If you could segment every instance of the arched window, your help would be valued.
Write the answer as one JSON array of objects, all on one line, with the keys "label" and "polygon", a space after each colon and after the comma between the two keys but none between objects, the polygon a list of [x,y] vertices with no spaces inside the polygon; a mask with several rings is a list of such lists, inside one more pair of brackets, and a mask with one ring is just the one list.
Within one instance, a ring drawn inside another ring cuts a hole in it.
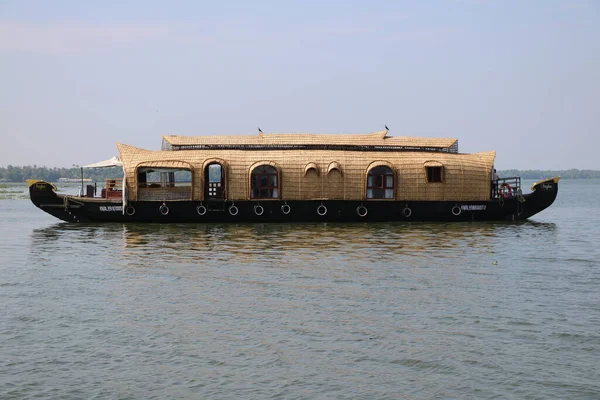
[{"label": "arched window", "polygon": [[367,177],[367,199],[394,199],[394,176],[393,172],[389,167],[383,166],[378,166],[369,170]]},{"label": "arched window", "polygon": [[277,169],[270,165],[260,165],[253,169],[251,173],[251,199],[274,199],[279,198],[278,175]]}]

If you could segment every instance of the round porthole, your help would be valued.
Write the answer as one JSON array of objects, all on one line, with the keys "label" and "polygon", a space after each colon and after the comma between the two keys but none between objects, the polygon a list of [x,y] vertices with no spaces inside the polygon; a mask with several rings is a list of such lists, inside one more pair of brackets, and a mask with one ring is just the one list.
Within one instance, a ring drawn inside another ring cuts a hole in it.
[{"label": "round porthole", "polygon": [[367,215],[368,211],[366,207],[361,205],[362,206],[357,207],[356,212],[357,210],[357,214],[361,217],[365,217]]}]

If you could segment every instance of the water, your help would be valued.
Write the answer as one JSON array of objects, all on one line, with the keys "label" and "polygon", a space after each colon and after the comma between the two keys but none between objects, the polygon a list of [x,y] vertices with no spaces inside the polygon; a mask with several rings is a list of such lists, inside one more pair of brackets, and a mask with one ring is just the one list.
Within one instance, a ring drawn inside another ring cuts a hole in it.
[{"label": "water", "polygon": [[0,299],[0,399],[54,398],[59,399],[240,399],[460,399],[465,398],[600,399],[600,181],[562,181],[556,204],[527,223],[296,225],[67,225],[50,217],[16,194],[0,202]]}]

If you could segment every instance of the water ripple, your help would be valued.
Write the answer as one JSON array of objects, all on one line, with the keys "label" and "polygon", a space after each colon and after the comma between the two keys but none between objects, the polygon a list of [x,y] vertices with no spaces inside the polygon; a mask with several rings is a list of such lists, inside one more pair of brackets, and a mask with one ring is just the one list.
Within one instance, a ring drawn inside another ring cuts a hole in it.
[{"label": "water ripple", "polygon": [[33,211],[28,201],[6,200],[1,246],[0,287],[5,308],[0,318],[0,397],[4,399],[53,398],[151,398],[271,398],[275,399],[356,398],[382,399],[463,398],[599,398],[600,314],[597,297],[600,288],[599,251],[596,246],[600,205],[580,204],[573,197],[535,222],[446,224],[234,224],[184,225],[62,224]]}]

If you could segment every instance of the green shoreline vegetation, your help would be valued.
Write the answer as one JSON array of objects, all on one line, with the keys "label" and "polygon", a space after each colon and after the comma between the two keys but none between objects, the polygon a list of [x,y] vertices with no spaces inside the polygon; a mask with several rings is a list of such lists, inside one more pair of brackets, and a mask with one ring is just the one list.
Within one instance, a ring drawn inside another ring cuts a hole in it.
[{"label": "green shoreline vegetation", "polygon": [[[66,168],[30,166],[13,166],[9,165],[8,167],[0,167],[0,182],[23,182],[29,179],[37,179],[49,182],[58,182],[59,178],[77,179],[81,179],[81,169],[78,167]],[[90,178],[96,182],[102,182],[107,179],[114,178],[118,178],[123,176],[123,170],[119,167],[113,167],[111,168],[98,168],[84,169],[84,178]]]},{"label": "green shoreline vegetation", "polygon": [[[10,165],[7,167],[0,167],[0,182],[23,182],[28,179],[38,179],[50,182],[58,182],[59,178],[81,179],[81,169],[78,167],[66,168],[30,166],[14,166]],[[524,179],[543,179],[556,176],[560,176],[564,179],[600,179],[600,170],[581,170],[577,169],[559,170],[520,170],[512,169],[498,171],[499,177],[508,177],[519,176]],[[90,178],[96,182],[101,182],[106,179],[122,177],[123,172],[120,167],[107,168],[84,169],[84,178]]]},{"label": "green shoreline vegetation", "polygon": [[600,179],[600,170],[591,170],[587,169],[581,170],[577,169],[559,170],[523,170],[512,169],[508,170],[502,170],[497,172],[500,177],[513,177],[518,176],[524,179],[544,179],[559,176],[564,179]]}]

